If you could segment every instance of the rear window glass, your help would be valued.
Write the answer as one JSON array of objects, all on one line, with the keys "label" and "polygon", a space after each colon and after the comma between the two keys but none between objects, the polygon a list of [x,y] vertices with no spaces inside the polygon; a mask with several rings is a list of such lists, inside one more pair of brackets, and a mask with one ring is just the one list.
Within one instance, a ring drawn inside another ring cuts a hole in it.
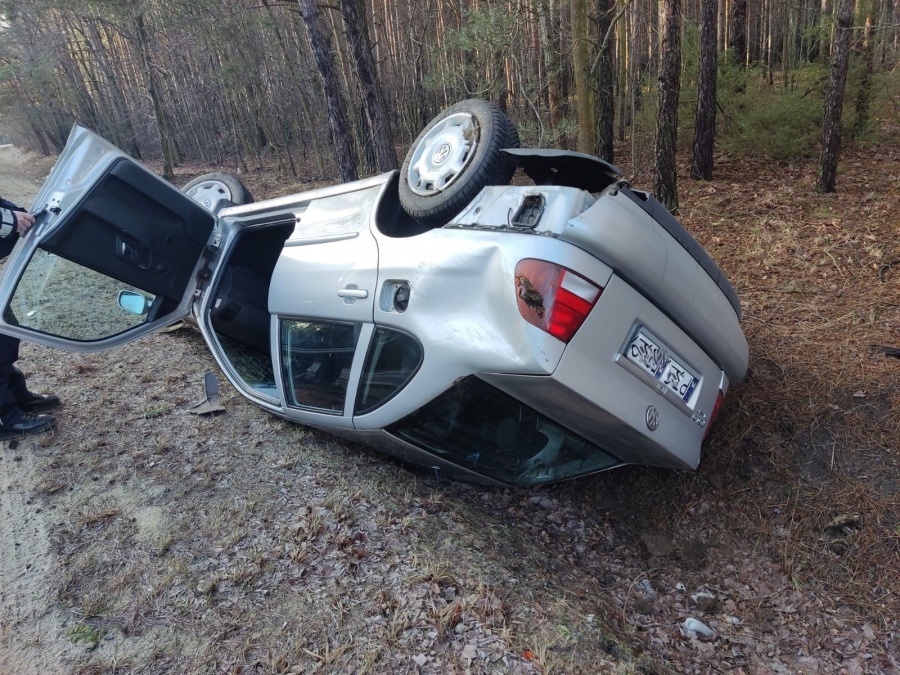
[{"label": "rear window glass", "polygon": [[381,327],[375,329],[364,366],[354,413],[358,415],[370,412],[387,401],[403,388],[416,372],[422,360],[422,349],[418,341],[408,335]]},{"label": "rear window glass", "polygon": [[577,475],[604,470],[620,464],[618,459],[514,398],[477,378],[472,376],[463,380],[416,412],[388,428],[389,432],[406,441],[453,463],[483,475],[506,483],[525,486],[560,480]]}]

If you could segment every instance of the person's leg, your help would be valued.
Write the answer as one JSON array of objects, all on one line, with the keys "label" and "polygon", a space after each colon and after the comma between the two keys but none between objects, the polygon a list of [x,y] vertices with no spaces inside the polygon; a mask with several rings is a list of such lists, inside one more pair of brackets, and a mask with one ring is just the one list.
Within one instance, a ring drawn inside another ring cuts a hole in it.
[{"label": "person's leg", "polygon": [[61,402],[57,395],[50,394],[44,395],[31,392],[28,390],[24,375],[17,367],[13,367],[10,377],[9,388],[21,409],[27,412],[34,412],[46,410],[56,407]]},{"label": "person's leg", "polygon": [[[9,363],[9,378],[7,387],[18,405],[23,411],[32,412],[47,410],[60,404],[59,398],[54,395],[43,395],[29,392],[25,377],[21,370],[12,365],[18,358],[19,339],[10,338],[15,342],[15,346],[10,348],[8,353],[4,353],[0,346],[0,369],[4,364]],[[1,360],[8,356],[12,356],[11,360]]]},{"label": "person's leg", "polygon": [[8,384],[8,388],[17,401],[20,401],[28,397],[30,393],[28,390],[24,374],[16,366],[10,365],[10,371]]},{"label": "person's leg", "polygon": [[23,435],[43,432],[51,428],[55,419],[49,415],[34,415],[22,410],[15,394],[23,390],[28,393],[24,383],[24,375],[13,365],[18,357],[19,340],[0,333],[0,439],[8,439]]},{"label": "person's leg", "polygon": [[13,364],[18,358],[19,339],[0,333],[0,425],[6,426],[17,421],[22,412],[19,407],[16,397],[12,389],[14,377],[14,371],[18,371]]}]

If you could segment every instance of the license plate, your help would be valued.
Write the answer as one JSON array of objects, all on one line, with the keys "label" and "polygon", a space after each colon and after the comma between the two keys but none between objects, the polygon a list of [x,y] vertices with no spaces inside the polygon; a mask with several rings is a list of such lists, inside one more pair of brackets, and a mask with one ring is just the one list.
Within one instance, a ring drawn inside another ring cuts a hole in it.
[{"label": "license plate", "polygon": [[670,352],[645,333],[639,330],[627,348],[626,356],[629,360],[671,391],[675,392],[685,403],[689,400],[697,385],[698,379]]}]

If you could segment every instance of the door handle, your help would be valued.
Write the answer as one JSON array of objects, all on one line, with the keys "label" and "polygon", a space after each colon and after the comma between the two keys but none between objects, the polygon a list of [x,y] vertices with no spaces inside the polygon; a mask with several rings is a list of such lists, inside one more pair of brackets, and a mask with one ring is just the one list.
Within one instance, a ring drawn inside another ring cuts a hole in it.
[{"label": "door handle", "polygon": [[337,291],[338,296],[343,298],[364,299],[368,297],[368,291],[364,289],[360,289],[355,285],[351,284],[344,288]]},{"label": "door handle", "polygon": [[152,253],[150,247],[134,237],[124,232],[117,233],[115,254],[117,258],[137,267],[142,270],[149,270],[152,262]]}]

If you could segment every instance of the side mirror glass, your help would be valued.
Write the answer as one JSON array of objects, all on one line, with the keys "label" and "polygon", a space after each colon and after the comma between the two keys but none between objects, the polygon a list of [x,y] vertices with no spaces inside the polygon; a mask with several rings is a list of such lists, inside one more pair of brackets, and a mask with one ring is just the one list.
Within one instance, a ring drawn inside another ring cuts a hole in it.
[{"label": "side mirror glass", "polygon": [[152,300],[148,300],[145,296],[132,291],[122,290],[118,292],[118,304],[121,308],[130,313],[141,316],[146,315],[149,311],[152,304]]}]

